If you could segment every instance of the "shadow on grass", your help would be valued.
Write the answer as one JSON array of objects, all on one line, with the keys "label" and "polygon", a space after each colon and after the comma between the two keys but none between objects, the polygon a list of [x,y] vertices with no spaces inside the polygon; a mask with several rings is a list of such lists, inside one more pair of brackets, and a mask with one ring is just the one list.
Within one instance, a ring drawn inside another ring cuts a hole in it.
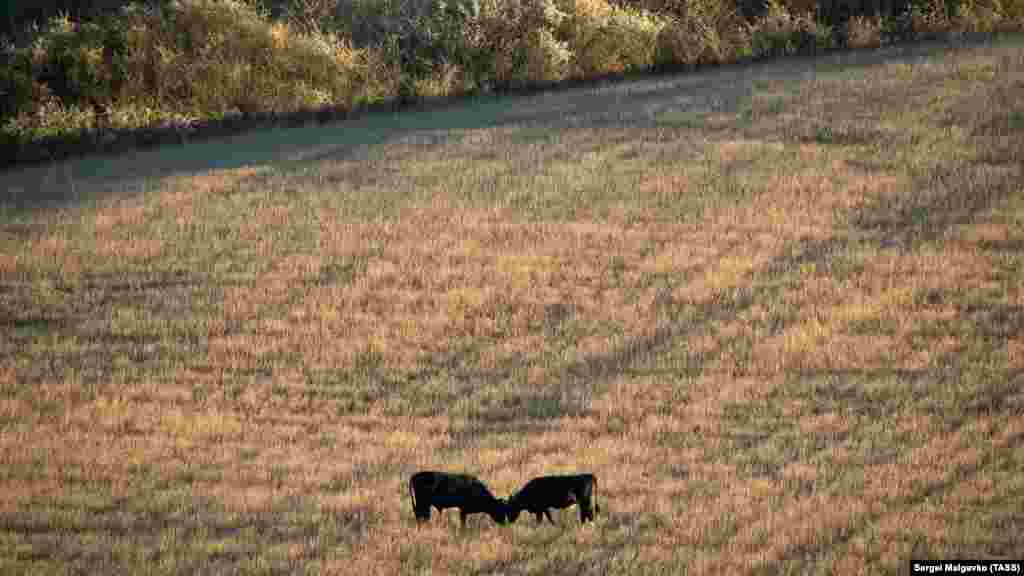
[{"label": "shadow on grass", "polygon": [[[919,171],[910,185],[910,191],[877,197],[837,218],[851,227],[838,230],[830,238],[799,241],[790,245],[762,267],[748,274],[748,282],[720,292],[703,302],[676,302],[669,298],[656,300],[657,316],[663,319],[646,336],[630,339],[608,351],[551,366],[539,380],[543,385],[513,386],[510,394],[475,411],[471,416],[478,424],[476,433],[506,430],[510,421],[547,421],[566,416],[583,416],[589,413],[589,399],[602,394],[610,382],[625,373],[653,371],[657,359],[686,339],[707,331],[712,325],[734,321],[758,302],[770,301],[780,279],[812,263],[817,270],[842,272],[841,267],[848,265],[842,255],[857,244],[881,250],[897,247],[910,251],[945,237],[954,227],[970,223],[1007,200],[1019,189],[1019,181],[1012,171],[988,172],[985,165],[966,164]],[[967,318],[977,317],[978,334],[1001,339],[1024,327],[1020,306],[978,307],[963,310]],[[530,368],[538,359],[517,357],[490,371],[475,371],[469,379],[456,368],[449,374],[457,381],[453,388],[469,392],[476,386],[509,380],[514,373]],[[700,375],[708,360],[715,358],[730,344],[719,340],[712,349],[686,357],[686,372]],[[790,319],[779,319],[771,330],[777,333],[785,330]],[[894,375],[914,380],[931,376],[897,371]],[[940,377],[952,377],[956,369],[951,363]],[[863,408],[877,410],[868,398],[859,403]]]},{"label": "shadow on grass", "polygon": [[[321,519],[311,520],[308,508],[313,504],[285,497],[266,508],[241,511],[226,510],[209,498],[192,496],[179,507],[115,497],[106,508],[77,511],[61,507],[59,501],[47,510],[29,510],[9,511],[0,517],[0,531],[21,544],[14,557],[24,561],[37,557],[41,560],[57,561],[75,571],[106,574],[120,562],[154,562],[174,566],[180,572],[192,568],[205,572],[231,571],[255,559],[289,572],[299,568],[304,560],[321,558],[338,547],[351,547],[365,541],[372,526],[382,521],[371,507],[360,506],[329,510]],[[268,551],[282,546],[302,549],[301,558],[272,557]],[[132,550],[130,557],[118,558],[118,551]]]},{"label": "shadow on grass", "polygon": [[[584,548],[571,548],[556,554],[550,551],[562,541],[572,541],[576,531],[581,530],[575,508],[555,512],[556,526],[545,523],[538,525],[532,515],[526,514],[518,520],[518,524],[525,524],[528,532],[516,538],[516,548],[510,557],[482,562],[478,567],[467,573],[476,575],[495,574],[568,574],[601,573],[602,569],[614,564],[620,567],[622,573],[632,573],[632,568],[642,567],[643,557],[637,552],[626,554],[641,541],[652,537],[665,528],[666,524],[662,517],[654,513],[619,512],[608,509],[607,500],[603,500],[594,524],[589,524],[587,529],[597,530],[595,545]],[[544,559],[538,563],[538,558]]]},{"label": "shadow on grass", "polygon": [[[970,171],[971,165],[933,166],[914,175],[911,190],[920,192],[879,196],[849,216],[849,220],[856,228],[885,239],[894,240],[904,247],[912,249],[919,244],[941,240],[946,232],[957,226],[973,222],[977,215],[998,205],[1019,189],[1020,181],[1018,175],[1009,170],[993,174],[982,170]],[[1003,160],[1009,165],[1015,159],[1008,157]]]},{"label": "shadow on grass", "polygon": [[[885,512],[886,506],[880,506],[872,510],[861,512],[854,524],[819,530],[811,541],[799,541],[788,546],[780,556],[763,566],[763,573],[775,573],[794,570],[802,566],[809,568],[818,565],[822,558],[867,532]],[[972,479],[1002,462],[1008,462],[1006,455],[1018,452],[1024,444],[1024,432],[1010,438],[1009,442],[998,451],[989,451],[973,462],[958,465],[953,472],[916,485],[903,488],[898,497],[898,505],[903,508],[911,509],[931,501],[941,501],[942,496],[958,486],[971,483]],[[996,513],[985,515],[981,521],[992,529],[988,529],[972,524],[971,529],[985,535],[982,540],[986,556],[1011,558],[1019,555],[1020,546],[1013,537],[994,529],[997,525],[1021,525],[1021,518],[1019,514],[1004,515]],[[916,550],[911,554],[915,557],[927,557],[936,555],[926,550]],[[903,452],[892,448],[886,461],[895,460]]]}]

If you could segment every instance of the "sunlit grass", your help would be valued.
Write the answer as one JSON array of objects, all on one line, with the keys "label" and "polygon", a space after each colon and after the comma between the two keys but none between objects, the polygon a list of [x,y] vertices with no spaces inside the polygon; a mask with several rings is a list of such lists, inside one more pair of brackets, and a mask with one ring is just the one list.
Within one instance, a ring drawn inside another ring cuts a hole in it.
[{"label": "sunlit grass", "polygon": [[[0,566],[12,572],[95,572],[568,573],[899,572],[910,557],[1019,557],[1022,381],[1024,353],[1021,270],[1024,134],[1012,121],[1021,104],[1019,41],[843,68],[832,61],[777,64],[683,88],[662,78],[640,104],[592,90],[490,100],[401,120],[379,116],[342,128],[272,132],[131,157],[118,167],[89,160],[13,174],[0,213],[0,517]],[[534,475],[586,470],[596,473],[602,515],[582,529],[573,509],[558,513],[559,526],[535,526],[531,516],[506,529],[479,515],[462,531],[453,511],[416,530],[405,482],[419,468],[468,471],[506,496]],[[622,116],[612,123],[604,97],[616,100]],[[40,189],[32,199],[13,189]]]}]

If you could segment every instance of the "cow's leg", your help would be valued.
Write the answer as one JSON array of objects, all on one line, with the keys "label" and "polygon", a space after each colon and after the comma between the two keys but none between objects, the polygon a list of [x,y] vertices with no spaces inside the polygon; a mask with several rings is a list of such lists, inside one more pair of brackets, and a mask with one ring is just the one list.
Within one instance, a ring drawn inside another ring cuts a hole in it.
[{"label": "cow's leg", "polygon": [[577,503],[580,509],[580,514],[581,524],[594,519],[595,509],[594,495],[596,483],[596,477],[592,481],[585,484],[580,491]]},{"label": "cow's leg", "polygon": [[430,520],[431,514],[430,506],[429,505],[425,507],[418,507],[414,509],[414,513],[416,518],[417,524],[417,528],[419,528],[421,524]]},{"label": "cow's leg", "polygon": [[594,505],[591,499],[592,494],[585,494],[578,502],[580,518],[581,523],[585,523],[590,520],[593,520],[594,516]]},{"label": "cow's leg", "polygon": [[588,521],[593,520],[594,516],[593,511],[590,506],[583,503],[581,503],[579,507],[580,513],[580,519],[581,523],[585,523]]}]

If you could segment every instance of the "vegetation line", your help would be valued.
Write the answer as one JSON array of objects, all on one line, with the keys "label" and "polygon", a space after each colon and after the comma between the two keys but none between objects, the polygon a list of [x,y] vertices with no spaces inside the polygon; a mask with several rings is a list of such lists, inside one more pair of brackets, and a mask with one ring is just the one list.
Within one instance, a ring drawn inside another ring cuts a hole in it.
[{"label": "vegetation line", "polygon": [[842,2],[769,1],[759,9],[725,0],[701,0],[697,4],[658,0],[463,0],[396,3],[375,0],[266,2],[254,0],[177,0],[172,2],[132,3],[82,19],[59,14],[39,28],[22,31],[0,53],[0,156],[5,166],[98,151],[115,152],[227,135],[243,129],[303,125],[345,119],[358,111],[405,106],[425,99],[550,86],[554,83],[655,70],[673,70],[797,54],[814,54],[838,48],[867,48],[916,39],[1018,31],[1024,28],[1024,4],[1019,0],[913,0],[895,3],[889,13],[850,13]]}]

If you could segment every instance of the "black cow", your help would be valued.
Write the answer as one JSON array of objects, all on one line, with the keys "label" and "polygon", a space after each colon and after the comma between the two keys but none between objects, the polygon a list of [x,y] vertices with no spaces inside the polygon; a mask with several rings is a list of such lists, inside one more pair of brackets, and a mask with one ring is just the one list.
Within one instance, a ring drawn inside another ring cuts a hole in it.
[{"label": "black cow", "polygon": [[467,515],[481,512],[486,513],[498,524],[506,524],[508,513],[507,505],[503,500],[496,498],[480,480],[470,475],[455,474],[433,471],[422,471],[413,475],[408,482],[414,512],[418,525],[430,519],[432,506],[442,512],[447,508],[459,508],[461,525],[465,525]]},{"label": "black cow", "polygon": [[540,524],[545,516],[554,525],[549,509],[564,509],[576,504],[579,508],[581,524],[593,519],[595,512],[600,513],[600,507],[595,503],[596,477],[591,474],[579,474],[581,475],[545,476],[532,479],[508,500],[509,520],[514,523],[523,509],[534,514]]}]

